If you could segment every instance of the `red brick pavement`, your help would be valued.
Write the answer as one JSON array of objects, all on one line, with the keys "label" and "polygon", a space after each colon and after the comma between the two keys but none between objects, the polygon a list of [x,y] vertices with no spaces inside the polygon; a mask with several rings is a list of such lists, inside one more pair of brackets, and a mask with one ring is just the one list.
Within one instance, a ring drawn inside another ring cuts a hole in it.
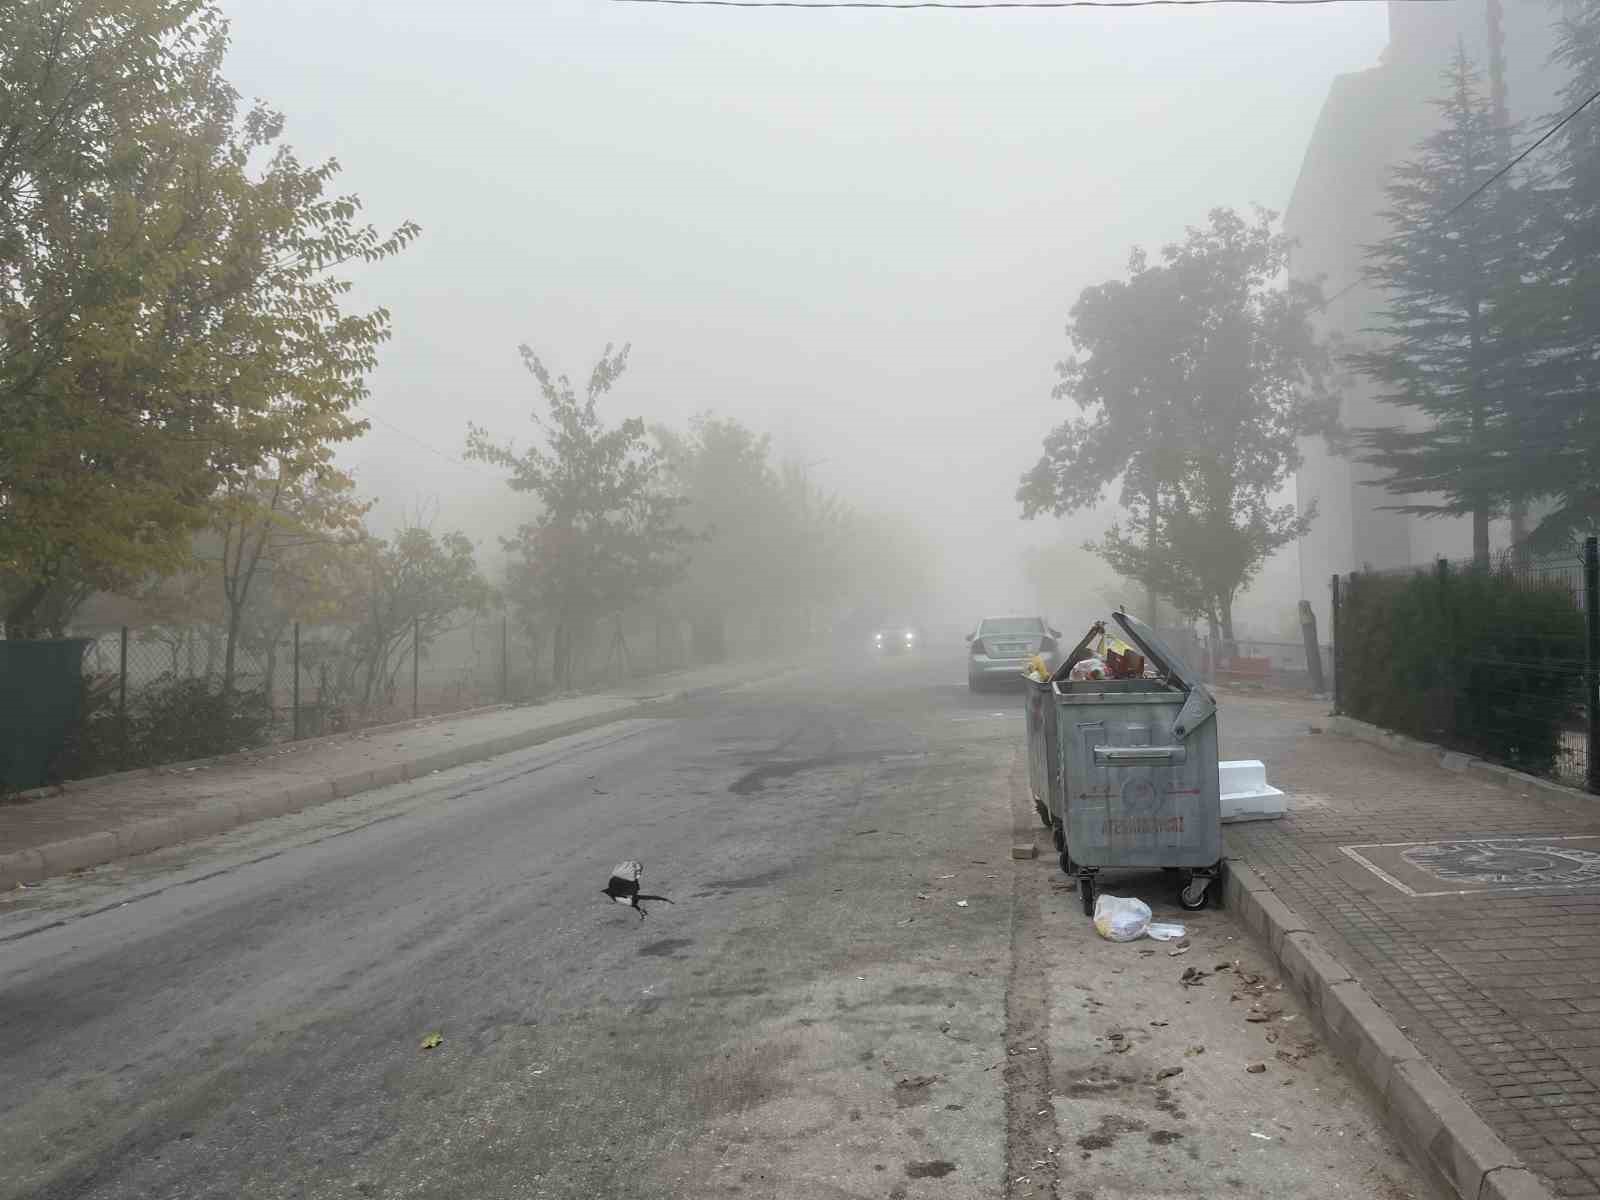
[{"label": "red brick pavement", "polygon": [[1340,846],[1491,836],[1600,834],[1600,797],[1592,817],[1564,814],[1536,795],[1524,795],[1347,738],[1309,731],[1326,723],[1327,704],[1222,692],[1220,709],[1223,758],[1262,758],[1270,781],[1292,796],[1287,819],[1228,826],[1229,856],[1247,862],[1307,922],[1490,1125],[1559,1195],[1600,1197],[1600,885],[1429,897],[1406,895],[1342,853]]}]

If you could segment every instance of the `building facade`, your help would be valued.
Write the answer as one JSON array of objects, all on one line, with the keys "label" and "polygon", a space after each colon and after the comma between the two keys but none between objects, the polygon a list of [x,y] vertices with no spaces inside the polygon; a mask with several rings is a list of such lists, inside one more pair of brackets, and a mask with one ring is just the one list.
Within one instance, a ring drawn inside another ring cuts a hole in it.
[{"label": "building facade", "polygon": [[[1539,130],[1556,103],[1557,72],[1549,65],[1556,8],[1547,0],[1458,0],[1443,4],[1389,3],[1389,45],[1374,68],[1335,78],[1316,126],[1284,218],[1284,231],[1298,241],[1289,266],[1295,278],[1320,279],[1326,295],[1337,296],[1320,316],[1323,331],[1353,346],[1369,340],[1382,295],[1361,282],[1365,248],[1386,236],[1384,189],[1391,166],[1407,160],[1438,119],[1432,101],[1445,90],[1442,75],[1461,46],[1480,72],[1486,93],[1499,93],[1510,120]],[[1352,570],[1424,564],[1439,556],[1470,557],[1471,531],[1468,518],[1415,518],[1385,509],[1397,499],[1373,484],[1377,471],[1335,453],[1318,438],[1302,446],[1305,460],[1296,478],[1297,502],[1302,514],[1314,507],[1318,516],[1298,546],[1301,595],[1313,603],[1321,630],[1329,630],[1330,576]],[[1345,380],[1340,417],[1346,427],[1407,424],[1413,414],[1379,402],[1369,381],[1353,376]],[[1501,520],[1491,527],[1492,545],[1508,545],[1509,525]],[[1519,149],[1531,136],[1525,132],[1514,143]]]}]

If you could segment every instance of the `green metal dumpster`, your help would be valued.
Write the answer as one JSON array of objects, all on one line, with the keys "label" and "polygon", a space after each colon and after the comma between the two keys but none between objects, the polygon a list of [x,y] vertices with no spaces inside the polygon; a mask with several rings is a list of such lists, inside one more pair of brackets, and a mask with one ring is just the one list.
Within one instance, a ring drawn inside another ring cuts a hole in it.
[{"label": "green metal dumpster", "polygon": [[47,775],[52,762],[65,746],[82,714],[82,659],[92,639],[74,638],[43,640],[0,640],[0,790],[20,790],[42,786],[50,781]]}]

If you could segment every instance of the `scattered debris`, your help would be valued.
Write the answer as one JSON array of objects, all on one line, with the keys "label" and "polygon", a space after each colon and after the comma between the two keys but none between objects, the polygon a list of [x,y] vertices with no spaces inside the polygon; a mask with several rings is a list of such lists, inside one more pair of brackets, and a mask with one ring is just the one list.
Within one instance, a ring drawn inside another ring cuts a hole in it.
[{"label": "scattered debris", "polygon": [[965,908],[969,906],[969,901],[962,899],[955,902],[957,907]]},{"label": "scattered debris", "polygon": [[1255,1062],[1247,1065],[1246,1069],[1248,1073],[1255,1074],[1260,1074],[1265,1072],[1267,1069],[1265,1062]]},{"label": "scattered debris", "polygon": [[1270,1020],[1270,1013],[1259,1009],[1253,1009],[1246,1013],[1245,1020],[1252,1023],[1263,1023]]},{"label": "scattered debris", "polygon": [[1179,947],[1168,952],[1169,956],[1174,957],[1180,956],[1189,952],[1190,947],[1186,945],[1180,945]]},{"label": "scattered debris", "polygon": [[1185,1052],[1186,1057],[1196,1057],[1202,1055],[1206,1052],[1204,1045],[1196,1044],[1187,1048]]},{"label": "scattered debris", "polygon": [[1270,1136],[1255,1131],[1251,1131],[1249,1136],[1262,1140],[1273,1140]]},{"label": "scattered debris", "polygon": [[1207,977],[1207,973],[1191,966],[1185,968],[1180,978],[1180,985],[1188,987],[1201,986]]},{"label": "scattered debris", "polygon": [[442,1035],[437,1032],[433,1032],[426,1035],[420,1044],[420,1049],[425,1050],[430,1050],[436,1048],[442,1044],[443,1040]]},{"label": "scattered debris", "polygon": [[926,901],[930,899],[930,895],[923,893],[918,893],[915,898],[919,901]]},{"label": "scattered debris", "polygon": [[1148,1023],[1153,1027],[1166,1027],[1169,1023],[1164,1020],[1153,1020]]},{"label": "scattered debris", "polygon": [[1160,1069],[1156,1072],[1155,1081],[1159,1083],[1164,1080],[1175,1077],[1183,1073],[1184,1068],[1180,1066],[1171,1066]]}]

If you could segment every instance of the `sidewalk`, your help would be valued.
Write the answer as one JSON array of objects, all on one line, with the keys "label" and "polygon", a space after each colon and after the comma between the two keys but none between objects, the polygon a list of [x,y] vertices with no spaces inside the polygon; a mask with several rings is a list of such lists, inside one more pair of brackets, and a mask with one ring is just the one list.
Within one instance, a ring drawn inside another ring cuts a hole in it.
[{"label": "sidewalk", "polygon": [[513,751],[581,729],[649,713],[661,704],[728,688],[789,669],[782,664],[746,662],[668,673],[605,693],[564,698],[537,705],[507,706],[374,728],[302,742],[284,743],[224,758],[121,774],[67,785],[62,791],[0,803],[0,890],[224,831],[254,821]]},{"label": "sidewalk", "polygon": [[[1246,863],[1312,927],[1324,946],[1347,967],[1488,1124],[1559,1196],[1600,1196],[1600,797],[1592,812],[1506,787],[1331,733],[1310,732],[1328,726],[1328,703],[1224,691],[1220,707],[1223,758],[1262,758],[1271,783],[1291,795],[1287,819],[1227,826],[1229,858]],[[1529,840],[1489,847],[1459,843],[1487,838]]]}]

